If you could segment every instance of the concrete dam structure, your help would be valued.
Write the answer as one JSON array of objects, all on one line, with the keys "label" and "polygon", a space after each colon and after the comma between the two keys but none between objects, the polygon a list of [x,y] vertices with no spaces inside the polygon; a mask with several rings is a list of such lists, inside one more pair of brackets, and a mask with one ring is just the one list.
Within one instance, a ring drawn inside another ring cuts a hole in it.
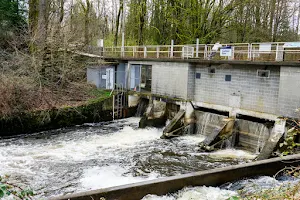
[{"label": "concrete dam structure", "polygon": [[[100,88],[113,90],[120,86],[130,93],[127,106],[137,106],[141,98],[148,99],[148,108],[144,110],[146,118],[152,122],[151,127],[154,119],[160,118],[174,120],[166,128],[163,134],[166,138],[180,135],[186,129],[191,134],[205,135],[206,139],[203,144],[210,150],[211,145],[223,146],[226,140],[228,145],[238,146],[254,153],[261,153],[269,140],[276,140],[275,144],[271,144],[271,150],[265,150],[266,154],[261,159],[269,157],[278,142],[286,131],[286,119],[299,117],[297,110],[300,106],[300,66],[298,62],[263,62],[241,61],[216,61],[194,60],[158,59],[113,59],[114,64],[95,65],[89,66],[87,73],[89,82],[93,83]],[[170,110],[170,105],[176,108]],[[159,125],[165,123],[156,121]]]},{"label": "concrete dam structure", "polygon": [[262,62],[240,61],[212,61],[190,60],[159,60],[155,59],[125,60],[119,59],[119,64],[99,66],[90,66],[88,70],[88,81],[97,85],[98,87],[106,89],[112,89],[115,84],[122,84],[125,89],[144,93],[145,92],[165,98],[173,98],[192,102],[195,106],[227,112],[230,116],[243,115],[273,120],[280,116],[292,118],[296,118],[300,115],[295,111],[300,107],[300,64],[295,62],[291,63],[279,62]]},{"label": "concrete dam structure", "polygon": [[[58,197],[53,199],[143,199],[147,194],[163,195],[177,192],[186,186],[217,186],[243,178],[264,175],[273,175],[285,167],[299,164],[299,155],[289,156],[283,158],[267,159],[279,153],[278,148],[283,142],[290,129],[290,121],[298,117],[297,110],[300,106],[300,95],[298,89],[300,85],[300,67],[298,62],[279,61],[275,62],[221,60],[223,61],[213,61],[194,59],[173,59],[149,58],[144,53],[144,58],[106,58],[89,65],[87,71],[87,80],[98,87],[111,91],[113,102],[113,119],[125,118],[130,107],[137,109],[134,128],[125,125],[119,132],[107,137],[115,147],[105,145],[103,149],[103,168],[97,168],[92,170],[106,174],[106,160],[110,163],[122,163],[123,168],[128,165],[128,169],[123,170],[125,178],[130,174],[136,178],[154,172],[159,172],[159,179],[140,183],[106,188],[101,186],[93,189],[103,188],[103,189]],[[213,158],[220,152],[230,155],[227,151],[236,151],[250,154],[251,158],[244,160],[238,160],[243,157],[238,153],[237,159],[231,158],[218,161],[218,157]],[[107,140],[105,134],[101,139],[92,141],[96,141],[97,147]],[[106,179],[101,176],[93,177],[99,183]],[[110,151],[113,159],[109,161],[105,150]],[[107,127],[99,128],[95,126],[95,130],[107,132]],[[115,129],[114,123],[120,123],[116,119],[111,125]],[[91,183],[90,179],[85,179],[84,183]],[[124,161],[120,160],[120,155],[124,155]],[[137,139],[140,143],[134,142],[126,144]],[[96,156],[99,157],[99,150],[95,148],[97,152]],[[125,146],[131,146],[125,152]],[[211,152],[219,149],[226,149],[221,151]],[[246,164],[238,165],[245,162],[251,162]],[[111,140],[112,136],[118,140]],[[115,176],[108,174],[110,178]]]}]

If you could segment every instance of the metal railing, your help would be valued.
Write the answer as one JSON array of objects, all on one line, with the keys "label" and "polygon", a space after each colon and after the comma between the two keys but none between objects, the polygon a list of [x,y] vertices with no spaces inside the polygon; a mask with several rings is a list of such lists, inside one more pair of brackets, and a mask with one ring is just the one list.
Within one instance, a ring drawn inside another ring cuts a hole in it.
[{"label": "metal railing", "polygon": [[[155,58],[160,59],[166,58],[181,59],[201,59],[206,60],[212,52],[212,48],[215,44],[187,44],[185,45],[157,45],[135,46],[115,47],[111,47],[93,48],[92,53],[96,55],[100,55],[107,58],[111,57],[114,58]],[[290,42],[270,42],[268,43],[236,43],[222,44],[222,47],[230,47],[231,52],[230,56],[222,56],[221,52],[222,48],[218,50],[212,60],[238,60],[261,61],[300,61],[300,42],[294,42],[295,46],[286,46],[287,43],[293,44]]]}]

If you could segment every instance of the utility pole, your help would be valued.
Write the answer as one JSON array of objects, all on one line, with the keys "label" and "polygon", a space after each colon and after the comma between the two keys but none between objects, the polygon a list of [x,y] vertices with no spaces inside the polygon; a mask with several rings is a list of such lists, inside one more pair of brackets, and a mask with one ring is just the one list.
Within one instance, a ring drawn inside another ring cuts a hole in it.
[{"label": "utility pole", "polygon": [[122,57],[126,56],[125,55],[125,0],[123,0],[123,6],[122,21],[123,21],[122,24],[122,51],[121,49],[122,53]]}]

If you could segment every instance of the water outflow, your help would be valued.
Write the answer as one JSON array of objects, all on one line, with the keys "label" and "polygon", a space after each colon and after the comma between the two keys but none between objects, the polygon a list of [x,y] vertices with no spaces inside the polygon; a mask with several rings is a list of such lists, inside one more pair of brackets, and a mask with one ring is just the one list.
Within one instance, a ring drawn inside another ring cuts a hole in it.
[{"label": "water outflow", "polygon": [[264,124],[245,120],[239,120],[237,121],[237,125],[238,139],[238,145],[249,151],[253,152],[254,153],[260,153],[269,137],[270,137],[270,129],[267,128]]},{"label": "water outflow", "polygon": [[146,110],[149,103],[150,102],[145,99],[140,99],[140,101],[138,105],[137,111],[135,115],[135,117],[142,117]]},{"label": "water outflow", "polygon": [[[137,129],[139,118],[131,118],[124,120],[117,120],[113,122],[108,122],[96,124],[88,124],[71,128],[45,132],[36,134],[8,139],[0,140],[0,174],[5,174],[10,175],[9,181],[13,183],[17,183],[29,186],[40,195],[34,197],[37,199],[64,194],[103,188],[158,178],[176,175],[219,167],[223,167],[234,164],[243,163],[248,159],[222,157],[222,155],[206,154],[197,152],[197,147],[200,139],[198,135],[189,135],[169,140],[161,140],[162,129],[150,128],[152,129]],[[224,155],[228,155],[227,151]]]},{"label": "water outflow", "polygon": [[220,132],[223,127],[224,123],[224,119],[228,117],[212,113],[199,111],[195,111],[197,125],[196,126],[196,133],[205,136],[210,135],[211,133],[216,131],[219,132]]}]

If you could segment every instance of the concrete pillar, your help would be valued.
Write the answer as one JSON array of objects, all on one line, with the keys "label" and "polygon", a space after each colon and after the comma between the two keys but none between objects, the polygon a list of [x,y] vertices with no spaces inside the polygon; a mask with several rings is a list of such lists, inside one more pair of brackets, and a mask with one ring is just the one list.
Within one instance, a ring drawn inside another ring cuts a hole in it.
[{"label": "concrete pillar", "polygon": [[257,160],[262,160],[270,158],[272,153],[275,149],[280,140],[284,134],[285,132],[286,120],[284,119],[277,119],[275,122],[274,127],[268,140],[263,148],[261,152],[256,159]]},{"label": "concrete pillar", "polygon": [[186,111],[185,114],[185,123],[189,124],[190,123],[194,123],[195,121],[195,113],[194,108],[191,102],[189,102],[186,104],[185,111]]},{"label": "concrete pillar", "polygon": [[151,127],[161,127],[165,126],[166,120],[166,104],[167,103],[155,100],[154,100],[152,101],[153,102],[149,101],[149,104],[146,110],[145,116],[140,120],[139,126],[140,128],[144,128],[148,126]]},{"label": "concrete pillar", "polygon": [[134,107],[138,106],[140,98],[139,96],[133,95],[128,95],[128,107]]},{"label": "concrete pillar", "polygon": [[229,113],[229,117],[235,119],[237,115],[237,111],[240,109],[241,103],[241,96],[240,94],[232,93],[234,94],[230,95],[229,100],[229,106],[232,108],[230,112]]},{"label": "concrete pillar", "polygon": [[195,111],[193,106],[191,102],[189,102],[186,104],[185,111],[186,111],[185,114],[184,122],[186,122],[183,124],[189,124],[189,126],[188,133],[190,134],[194,134],[195,132],[195,126],[196,122],[195,115]]}]

